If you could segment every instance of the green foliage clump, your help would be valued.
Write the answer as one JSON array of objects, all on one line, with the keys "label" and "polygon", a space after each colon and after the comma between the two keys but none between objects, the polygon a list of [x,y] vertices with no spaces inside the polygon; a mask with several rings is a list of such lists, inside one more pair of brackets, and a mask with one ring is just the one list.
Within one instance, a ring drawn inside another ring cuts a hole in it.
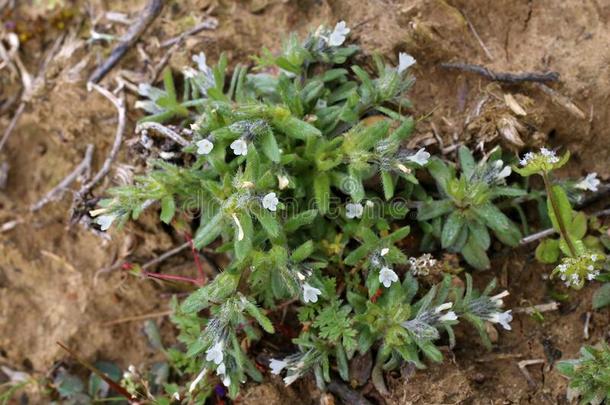
[{"label": "green foliage clump", "polygon": [[582,348],[580,352],[581,355],[579,359],[563,361],[557,365],[558,371],[570,379],[568,396],[576,398],[580,397],[580,404],[588,404],[597,405],[610,400],[610,349],[606,343],[602,343],[599,347],[593,347],[587,346]]},{"label": "green foliage clump", "polygon": [[[342,45],[349,30],[341,22],[332,30],[321,27],[301,42],[292,34],[278,56],[265,49],[253,69],[238,64],[229,80],[225,56],[211,69],[202,54],[193,58],[199,67],[185,69],[182,99],[178,95],[171,72],[164,74],[164,91],[143,85],[139,91],[146,99],[137,104],[151,115],[141,120],[177,140],[183,152],[178,162],[152,161],[152,169],[131,185],[113,189],[95,213],[102,228],[136,218],[156,201],[161,206],[160,219],[167,224],[195,219],[194,246],[225,254],[231,261],[220,274],[176,306],[172,319],[180,331],[179,339],[186,350],[169,349],[166,353],[175,367],[195,377],[187,387],[172,392],[182,398],[202,399],[211,391],[211,381],[220,380],[233,398],[247,377],[259,382],[263,377],[247,348],[265,334],[276,334],[275,310],[294,304],[301,327],[291,355],[270,361],[271,373],[282,374],[287,385],[312,371],[320,388],[330,381],[334,365],[341,379],[349,380],[348,361],[358,353],[376,351],[373,379],[406,361],[424,368],[423,359],[443,361],[437,343],[444,332],[452,346],[455,342],[453,327],[464,319],[478,331],[484,343],[490,345],[484,322],[492,322],[510,330],[511,311],[502,311],[504,293],[493,296],[494,282],[481,293],[474,291],[469,274],[463,288],[446,274],[438,285],[423,284],[416,279],[418,259],[407,257],[402,246],[414,223],[423,231],[422,250],[430,251],[439,240],[441,248],[458,253],[477,270],[491,267],[487,253],[493,236],[510,247],[518,244],[522,235],[517,225],[495,205],[498,199],[522,197],[528,193],[505,182],[511,172],[498,148],[478,163],[466,146],[458,149],[459,169],[427,152],[404,147],[414,128],[414,119],[404,113],[411,105],[405,94],[414,82],[408,72],[415,59],[400,53],[398,67],[373,57],[374,71],[347,63],[359,49]],[[417,178],[426,169],[436,182],[436,190],[429,193]],[[412,206],[418,206],[417,221],[408,222],[407,214]],[[181,135],[161,124],[169,122],[179,124]],[[535,161],[545,171],[549,166]]]}]

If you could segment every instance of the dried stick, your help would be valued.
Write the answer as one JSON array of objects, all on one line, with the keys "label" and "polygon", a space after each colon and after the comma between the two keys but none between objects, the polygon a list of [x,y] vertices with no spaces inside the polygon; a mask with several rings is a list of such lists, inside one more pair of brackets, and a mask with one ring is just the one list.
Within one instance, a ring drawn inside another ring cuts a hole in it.
[{"label": "dried stick", "polygon": [[58,184],[37,202],[30,207],[30,211],[34,212],[39,210],[44,206],[50,202],[58,199],[68,186],[79,176],[85,172],[90,168],[91,164],[94,146],[92,144],[88,144],[85,152],[85,156],[81,162],[77,165],[75,169]]},{"label": "dried stick", "polygon": [[465,12],[460,10],[470,29],[472,33],[477,40],[479,44],[490,61],[494,59],[491,53],[479,35],[474,26],[470,20],[465,13]]},{"label": "dried stick", "polygon": [[138,133],[144,130],[153,129],[182,146],[187,146],[191,144],[189,142],[174,131],[167,127],[161,124],[154,122],[144,122],[137,125],[136,130]]},{"label": "dried stick", "polygon": [[173,249],[168,251],[149,261],[142,265],[141,268],[145,270],[179,253],[187,248],[192,244],[189,240],[183,244]]},{"label": "dried stick", "polygon": [[182,41],[187,37],[194,35],[204,30],[215,30],[218,26],[218,20],[213,17],[209,17],[201,23],[177,36],[167,40],[161,43],[160,47],[163,48],[171,46]]},{"label": "dried stick", "polygon": [[527,367],[533,365],[542,364],[545,362],[544,359],[533,359],[531,360],[524,360],[517,363],[519,369],[530,385],[530,386],[535,387],[537,386],[536,382],[533,379],[530,374],[527,370]]},{"label": "dried stick", "polygon": [[539,89],[549,96],[554,103],[564,108],[569,112],[581,119],[584,120],[587,118],[584,112],[577,106],[567,97],[561,94],[557,91],[547,86],[542,83],[538,83],[537,85]]},{"label": "dried stick", "polygon": [[136,43],[139,38],[148,27],[161,12],[164,4],[164,0],[150,0],[142,12],[139,19],[127,32],[111,52],[110,56],[90,75],[89,82],[96,83],[103,79],[106,75],[124,56],[131,47]]},{"label": "dried stick", "polygon": [[124,100],[123,98],[118,98],[106,89],[93,83],[89,83],[90,86],[114,104],[118,112],[118,122],[114,142],[111,150],[101,169],[96,174],[91,181],[83,185],[76,195],[81,198],[91,191],[96,184],[108,174],[121,146],[126,123],[126,110]]},{"label": "dried stick", "polygon": [[523,313],[531,315],[537,312],[541,312],[539,313],[554,311],[559,309],[559,302],[553,301],[548,303],[530,306],[528,307],[520,307],[513,310],[514,313]]},{"label": "dried stick", "polygon": [[511,73],[507,72],[495,72],[485,67],[476,64],[456,63],[441,63],[440,66],[449,69],[455,69],[477,74],[493,81],[497,81],[509,83],[534,82],[553,82],[559,80],[559,74],[556,72],[546,72],[542,73],[538,72]]},{"label": "dried stick", "polygon": [[101,326],[110,326],[123,323],[134,321],[146,320],[148,319],[168,316],[173,314],[174,310],[167,310],[165,311],[155,312],[151,313],[134,316],[132,316],[121,318],[111,321],[103,322]]},{"label": "dried stick", "polygon": [[11,121],[5,130],[2,137],[0,141],[0,151],[3,149],[4,145],[8,139],[10,135],[14,129],[25,108],[25,103],[23,100],[19,105]]}]

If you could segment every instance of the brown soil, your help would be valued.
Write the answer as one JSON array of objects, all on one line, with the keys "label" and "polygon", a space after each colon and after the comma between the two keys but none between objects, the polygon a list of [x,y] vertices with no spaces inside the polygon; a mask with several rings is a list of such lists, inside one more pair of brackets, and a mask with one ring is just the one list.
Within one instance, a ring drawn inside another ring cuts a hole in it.
[{"label": "brown soil", "polygon": [[[449,148],[460,141],[473,145],[498,143],[516,149],[515,132],[498,131],[498,121],[508,115],[522,124],[519,135],[524,145],[533,146],[545,142],[571,150],[574,157],[568,171],[576,176],[594,170],[607,180],[610,175],[610,67],[607,42],[610,37],[610,4],[600,0],[568,0],[554,4],[524,0],[491,1],[431,0],[396,1],[386,0],[255,0],[235,3],[218,0],[188,0],[171,3],[135,47],[104,82],[108,87],[119,70],[145,81],[165,52],[157,44],[184,31],[209,12],[219,20],[219,28],[188,38],[169,61],[175,69],[188,64],[191,53],[204,50],[212,61],[224,50],[232,61],[242,61],[265,46],[275,49],[287,32],[295,30],[302,34],[319,24],[345,19],[367,55],[376,51],[393,60],[399,51],[407,51],[417,57],[416,84],[412,96],[415,117],[429,115],[419,125],[415,141]],[[146,364],[154,354],[141,334],[142,322],[127,322],[105,327],[104,322],[168,309],[167,287],[129,277],[116,271],[95,276],[96,272],[126,258],[143,263],[183,241],[162,229],[149,217],[127,227],[126,231],[112,231],[108,240],[80,225],[69,226],[70,193],[33,214],[27,208],[67,175],[81,161],[86,144],[95,144],[94,169],[98,169],[110,149],[116,124],[115,110],[105,98],[85,90],[86,77],[108,53],[108,46],[86,44],[92,17],[99,19],[97,29],[121,35],[126,27],[110,24],[101,17],[107,10],[124,12],[135,18],[145,2],[97,1],[64,3],[74,15],[56,15],[21,1],[14,13],[2,15],[7,22],[15,22],[26,40],[19,55],[33,76],[58,36],[68,34],[59,55],[53,58],[0,158],[10,164],[8,183],[0,193],[0,225],[17,219],[17,227],[0,232],[0,364],[41,376],[66,357],[54,342],[63,341],[89,359],[112,359],[122,366]],[[465,327],[459,335],[456,349],[446,353],[447,363],[411,374],[386,376],[391,395],[383,399],[390,404],[442,404],[564,403],[566,382],[551,367],[560,350],[565,358],[573,357],[583,343],[583,318],[590,308],[591,287],[573,295],[560,311],[545,313],[543,322],[523,314],[515,316],[512,332],[500,331],[494,350],[488,353]],[[535,264],[528,249],[497,259],[495,269],[479,279],[497,276],[512,295],[508,303],[512,307],[548,302],[550,286],[545,279],[548,269]],[[548,95],[535,85],[490,86],[488,81],[476,75],[443,69],[437,65],[450,60],[481,64],[498,71],[558,71],[561,82],[549,85],[574,105]],[[320,394],[306,381],[286,390],[278,381],[246,386],[240,404],[320,403]],[[589,343],[610,336],[609,309],[592,313]],[[0,103],[20,91],[19,79],[3,70],[0,76]],[[162,264],[159,270],[193,272],[192,260],[186,252]],[[513,94],[528,114],[519,117],[503,103],[503,94]],[[529,383],[516,364],[521,360],[540,359],[544,362],[527,368],[532,377]],[[128,97],[129,114],[128,139],[139,114],[133,107],[134,96]],[[15,111],[16,104],[0,115],[0,128],[5,129]],[[95,192],[96,196],[117,180],[115,170]],[[117,162],[135,164],[125,145]],[[483,97],[487,97],[478,117],[468,120]],[[490,56],[473,34],[475,29]],[[325,396],[322,403],[332,403],[332,397]]]}]

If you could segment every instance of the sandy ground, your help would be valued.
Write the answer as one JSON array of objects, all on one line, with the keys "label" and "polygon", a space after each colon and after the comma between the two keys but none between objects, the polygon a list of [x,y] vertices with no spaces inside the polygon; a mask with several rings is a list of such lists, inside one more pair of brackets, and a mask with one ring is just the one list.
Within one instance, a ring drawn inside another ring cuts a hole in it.
[{"label": "sandy ground", "polygon": [[[519,0],[424,1],[354,0],[303,1],[255,0],[248,2],[188,0],[169,4],[138,44],[102,83],[110,86],[119,73],[134,80],[149,80],[167,50],[158,45],[210,16],[218,19],[218,28],[189,37],[170,59],[169,64],[177,70],[188,63],[192,52],[205,51],[212,61],[224,50],[232,61],[244,61],[263,46],[275,49],[288,31],[295,30],[302,34],[321,23],[331,24],[344,18],[353,29],[351,37],[369,54],[377,52],[395,61],[398,51],[407,51],[417,58],[416,83],[412,96],[415,117],[425,117],[418,126],[415,142],[450,151],[457,142],[473,146],[498,144],[515,149],[547,143],[569,149],[574,155],[567,173],[577,175],[596,170],[606,181],[610,175],[610,54],[607,42],[610,35],[610,3],[601,0],[550,2]],[[33,214],[28,208],[66,176],[82,159],[87,143],[95,146],[93,170],[98,170],[110,149],[116,124],[116,110],[106,99],[85,89],[86,78],[111,49],[106,45],[86,43],[92,23],[101,31],[122,35],[127,27],[108,22],[103,16],[106,11],[121,11],[133,18],[146,2],[94,1],[85,4],[64,2],[69,13],[40,11],[27,2],[1,13],[6,28],[16,25],[24,40],[20,54],[25,66],[34,77],[45,56],[61,36],[60,50],[50,61],[0,157],[9,167],[8,182],[0,192],[0,225],[16,221],[16,226],[0,229],[0,364],[41,376],[67,358],[54,342],[63,341],[91,360],[110,359],[123,366],[148,363],[154,355],[141,333],[142,322],[124,322],[108,327],[104,322],[166,310],[171,289],[115,271],[96,275],[99,271],[125,259],[142,263],[184,242],[180,237],[156,225],[151,215],[106,239],[81,224],[70,225],[71,192]],[[479,346],[476,337],[463,330],[446,364],[410,375],[407,371],[387,376],[392,395],[383,398],[365,386],[363,390],[371,400],[393,404],[450,404],[562,403],[567,382],[551,368],[558,351],[572,357],[583,343],[583,319],[590,306],[591,289],[585,289],[540,322],[526,315],[517,315],[513,332],[500,333],[492,353]],[[481,276],[481,283],[495,275],[512,294],[509,305],[520,306],[548,302],[551,285],[543,277],[549,269],[536,265],[528,248],[498,258],[493,271]],[[533,84],[499,86],[475,75],[441,68],[442,62],[479,63],[497,71],[558,71],[561,81],[550,85],[553,95]],[[240,403],[279,404],[298,397],[304,403],[320,403],[320,396],[307,381],[287,390],[272,380],[245,390]],[[21,89],[19,78],[4,68],[0,73],[0,128],[6,129],[18,103],[4,107]],[[101,197],[105,188],[119,181],[127,164],[141,170],[142,163],[125,142],[113,171],[92,194]],[[589,331],[591,343],[609,335],[609,309],[593,313]],[[157,270],[187,274],[195,269],[187,251],[162,264]],[[140,113],[133,108],[134,94],[127,99],[129,121],[126,136],[129,140]],[[527,116],[517,115],[503,103],[504,94],[512,94],[526,110]],[[532,377],[529,383],[516,364],[521,360],[544,360],[528,369]],[[168,339],[173,337],[166,318],[158,317]]]}]

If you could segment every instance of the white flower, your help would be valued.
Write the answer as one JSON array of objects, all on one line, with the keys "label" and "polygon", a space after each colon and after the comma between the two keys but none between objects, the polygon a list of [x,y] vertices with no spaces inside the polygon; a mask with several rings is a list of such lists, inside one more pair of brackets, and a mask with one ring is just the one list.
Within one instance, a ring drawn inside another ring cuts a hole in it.
[{"label": "white flower", "polygon": [[497,305],[495,306],[501,307],[503,304],[503,300],[501,299],[509,295],[509,291],[505,290],[504,291],[494,296],[490,297],[490,299]]},{"label": "white flower", "polygon": [[102,231],[104,231],[108,230],[116,218],[116,215],[109,214],[107,215],[102,215],[96,218],[95,222],[100,225]]},{"label": "white flower", "polygon": [[434,312],[438,314],[439,313],[445,310],[450,309],[452,308],[453,304],[452,302],[448,302],[440,305],[435,308]]},{"label": "white flower", "polygon": [[400,52],[399,55],[399,64],[397,68],[399,74],[400,73],[401,73],[416,63],[416,60],[410,55],[406,53]]},{"label": "white flower", "polygon": [[179,392],[175,392],[172,396],[172,398],[173,400],[180,401],[180,394]]},{"label": "white flower", "polygon": [[235,155],[243,155],[245,156],[247,154],[248,146],[246,142],[243,140],[239,139],[234,141],[233,141],[230,146],[233,151]]},{"label": "white flower", "polygon": [[202,72],[206,72],[210,69],[209,68],[207,64],[205,53],[201,52],[197,55],[193,55],[192,58],[193,62],[197,63],[198,69]]},{"label": "white flower", "polygon": [[281,360],[271,359],[269,366],[271,369],[271,373],[275,375],[276,375],[280,374],[283,369],[287,367],[288,363],[285,361]]},{"label": "white flower", "polygon": [[270,211],[274,212],[277,210],[277,206],[279,202],[279,200],[277,197],[275,192],[272,192],[265,195],[262,200],[262,204],[264,208],[269,210]]},{"label": "white flower", "polygon": [[213,143],[206,139],[204,139],[197,142],[196,141],[197,148],[198,146],[197,153],[201,155],[205,155],[209,154],[212,150],[214,146]]},{"label": "white flower", "polygon": [[289,180],[287,176],[283,175],[277,175],[278,183],[278,187],[281,191],[282,190],[288,187],[289,183]]},{"label": "white flower", "polygon": [[221,362],[219,366],[217,367],[216,371],[217,375],[222,375],[226,374],[226,367],[224,363],[225,362]]},{"label": "white flower", "polygon": [[336,25],[328,40],[329,46],[339,46],[343,44],[345,40],[347,35],[349,34],[350,30],[346,25],[346,21],[339,21]]},{"label": "white flower", "polygon": [[380,252],[380,254],[382,257],[385,256],[388,252],[389,254],[389,248],[382,248]]},{"label": "white flower", "polygon": [[236,214],[234,213],[233,212],[232,217],[238,229],[238,241],[239,241],[243,240],[244,236],[244,232],[240,222]]},{"label": "white flower", "polygon": [[197,376],[191,383],[189,387],[189,393],[191,393],[196,387],[201,380],[205,375],[207,373],[207,369],[205,368],[203,368]]},{"label": "white flower", "polygon": [[403,173],[407,174],[411,173],[411,169],[400,163],[397,164],[398,169],[402,171]]},{"label": "white flower", "polygon": [[364,207],[359,203],[349,203],[347,204],[346,205],[346,215],[348,219],[359,218],[361,218],[363,213]]},{"label": "white flower", "polygon": [[223,375],[222,382],[224,386],[225,384],[225,387],[229,387],[231,384],[231,380],[229,375],[225,375],[224,377]]},{"label": "white flower", "polygon": [[540,151],[540,154],[546,158],[547,158],[547,162],[548,162],[552,164],[559,162],[559,159],[556,155],[554,151],[548,149],[543,147]]},{"label": "white flower", "polygon": [[307,303],[311,302],[315,304],[318,300],[318,296],[321,295],[321,291],[317,288],[313,287],[307,283],[306,282],[303,286],[303,298],[306,304]]},{"label": "white flower", "polygon": [[593,172],[593,173],[588,174],[585,178],[578,183],[577,183],[575,187],[579,189],[592,191],[596,192],[598,189],[598,187],[601,183],[599,179],[597,179],[597,173]]},{"label": "white flower", "polygon": [[454,321],[458,319],[458,318],[455,312],[453,311],[448,311],[448,312],[442,315],[438,320],[440,322]]},{"label": "white flower", "polygon": [[531,160],[534,158],[534,154],[531,152],[529,152],[524,155],[524,156],[520,161],[520,165],[522,166],[526,166],[529,162]]},{"label": "white flower", "polygon": [[383,267],[380,271],[379,276],[379,282],[383,284],[385,288],[389,288],[393,282],[397,282],[399,280],[398,276],[391,268],[387,267]]},{"label": "white flower", "polygon": [[426,148],[420,148],[414,155],[407,157],[407,160],[409,160],[421,166],[423,166],[427,164],[429,159],[431,155],[424,149]]},{"label": "white flower", "polygon": [[[511,167],[509,166],[505,166],[496,176],[497,179],[502,179],[507,177],[511,175],[512,171]],[[503,161],[498,161],[501,162]]]},{"label": "white flower", "polygon": [[217,341],[215,344],[206,351],[206,361],[211,361],[218,365],[222,363],[224,358],[223,353],[223,344],[221,341]]},{"label": "white flower", "polygon": [[184,67],[182,72],[186,79],[192,79],[196,77],[197,73],[198,72],[194,69],[190,67]]},{"label": "white flower", "polygon": [[293,374],[289,376],[286,376],[283,380],[286,386],[290,385],[300,377],[299,374]]},{"label": "white flower", "polygon": [[491,315],[488,319],[490,321],[494,323],[499,323],[506,330],[511,330],[510,322],[511,322],[513,318],[511,314],[512,309],[502,313],[500,312],[496,312],[492,314]]}]

